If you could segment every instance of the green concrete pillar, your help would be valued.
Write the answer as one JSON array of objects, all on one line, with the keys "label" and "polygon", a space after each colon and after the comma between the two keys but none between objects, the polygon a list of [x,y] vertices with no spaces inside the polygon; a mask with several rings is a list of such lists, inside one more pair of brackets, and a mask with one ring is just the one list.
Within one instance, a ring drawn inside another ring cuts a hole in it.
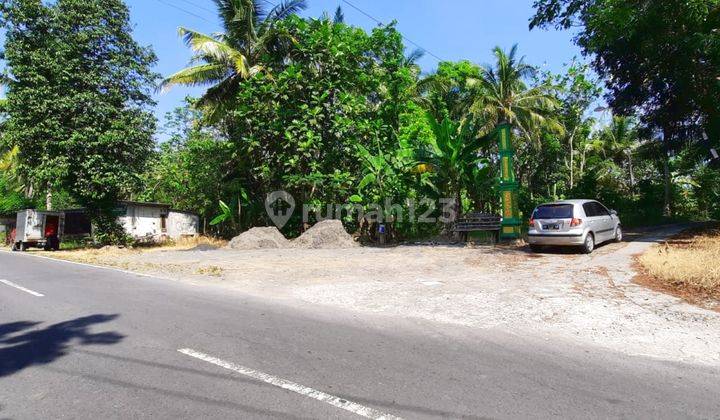
[{"label": "green concrete pillar", "polygon": [[501,170],[499,187],[502,203],[502,215],[503,219],[500,236],[501,239],[518,239],[521,235],[521,223],[518,206],[518,192],[519,186],[515,178],[514,166],[513,162],[514,150],[512,145],[511,126],[508,122],[502,122],[496,128],[498,140],[499,153]]}]

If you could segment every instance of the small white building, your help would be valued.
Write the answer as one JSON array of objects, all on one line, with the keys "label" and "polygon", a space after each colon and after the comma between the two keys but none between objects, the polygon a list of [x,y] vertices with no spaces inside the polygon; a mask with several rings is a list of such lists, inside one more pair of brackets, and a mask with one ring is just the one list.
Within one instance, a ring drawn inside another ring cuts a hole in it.
[{"label": "small white building", "polygon": [[168,238],[176,240],[186,237],[193,237],[199,234],[199,216],[191,213],[171,209],[169,205],[160,203],[149,203],[124,201],[119,203],[116,209],[118,216],[118,221],[123,227],[126,232],[136,240],[161,241]]},{"label": "small white building", "polygon": [[[161,203],[150,203],[127,201],[120,201],[114,211],[118,222],[129,236],[138,241],[151,242],[161,242],[168,239],[177,240],[186,237],[196,237],[199,233],[199,216],[192,213],[171,209],[170,205]],[[65,236],[87,237],[92,235],[92,229],[90,221],[84,209],[65,210]]]}]

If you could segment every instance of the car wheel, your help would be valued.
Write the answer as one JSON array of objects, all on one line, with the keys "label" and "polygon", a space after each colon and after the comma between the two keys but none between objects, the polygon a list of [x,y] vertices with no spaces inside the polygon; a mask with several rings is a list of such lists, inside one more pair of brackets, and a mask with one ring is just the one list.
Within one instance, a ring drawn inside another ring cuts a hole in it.
[{"label": "car wheel", "polygon": [[13,241],[12,247],[12,251],[17,251],[19,250],[18,243],[14,242]]},{"label": "car wheel", "polygon": [[25,242],[19,242],[18,249],[21,252],[23,252],[27,250],[27,246]]},{"label": "car wheel", "polygon": [[542,251],[542,246],[538,245],[530,245],[530,250],[534,253],[538,253]]},{"label": "car wheel", "polygon": [[594,236],[592,233],[588,233],[586,236],[582,249],[585,254],[589,254],[592,253],[595,247],[595,241]]},{"label": "car wheel", "polygon": [[622,242],[623,238],[623,234],[622,229],[620,225],[618,225],[615,232],[615,236],[614,241],[620,243],[618,242]]}]

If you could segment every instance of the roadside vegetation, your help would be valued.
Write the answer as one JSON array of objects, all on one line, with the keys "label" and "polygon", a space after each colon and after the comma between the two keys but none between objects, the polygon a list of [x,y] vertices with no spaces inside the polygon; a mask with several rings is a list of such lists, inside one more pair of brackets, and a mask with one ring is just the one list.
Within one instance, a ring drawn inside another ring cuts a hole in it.
[{"label": "roadside vegetation", "polygon": [[[201,215],[203,233],[228,238],[248,228],[270,224],[263,203],[268,192],[284,190],[292,194],[299,206],[353,203],[370,209],[374,203],[451,199],[459,211],[499,212],[497,146],[488,135],[503,119],[512,123],[521,209],[526,217],[537,203],[564,198],[596,198],[618,211],[626,225],[645,225],[674,220],[720,218],[720,172],[710,162],[710,149],[720,147],[720,49],[718,0],[644,1],[644,8],[629,0],[537,0],[530,27],[578,28],[577,42],[588,59],[576,58],[557,75],[523,59],[521,46],[505,45],[492,49],[487,65],[469,61],[441,62],[424,72],[417,63],[424,52],[408,50],[394,22],[366,31],[345,21],[341,10],[318,17],[299,17],[307,1],[287,0],[274,7],[263,0],[215,0],[222,28],[221,34],[204,34],[183,26],[180,35],[194,55],[189,66],[163,78],[151,71],[156,59],[152,50],[133,41],[128,9],[122,0],[59,0],[52,2],[9,0],[1,3],[0,18],[5,29],[6,101],[0,104],[0,214],[28,206],[64,208],[83,205],[91,210],[101,244],[124,242],[111,213],[116,199],[160,201]],[[152,91],[180,86],[206,86],[206,91],[169,114],[161,125],[169,140],[152,143],[158,131],[152,112]],[[434,236],[443,230],[442,224],[419,224],[406,219],[388,222],[387,230],[391,241]],[[294,238],[305,229],[298,211],[282,231]],[[377,229],[347,217],[345,228],[372,236]]]},{"label": "roadside vegetation", "polygon": [[638,258],[644,271],[652,279],[644,279],[654,281],[655,286],[663,287],[689,298],[696,299],[711,298],[720,299],[720,234],[720,224],[712,227],[692,230],[677,236],[663,244],[658,245],[651,248]]}]

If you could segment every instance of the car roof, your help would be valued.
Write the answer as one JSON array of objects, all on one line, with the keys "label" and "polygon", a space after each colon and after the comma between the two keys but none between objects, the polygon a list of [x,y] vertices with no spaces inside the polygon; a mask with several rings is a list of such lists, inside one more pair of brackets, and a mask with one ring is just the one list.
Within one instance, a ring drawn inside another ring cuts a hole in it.
[{"label": "car roof", "polygon": [[562,200],[551,202],[541,204],[538,206],[549,205],[559,205],[564,204],[581,205],[585,203],[592,202],[597,202],[597,200],[591,199],[570,199],[566,200]]}]

